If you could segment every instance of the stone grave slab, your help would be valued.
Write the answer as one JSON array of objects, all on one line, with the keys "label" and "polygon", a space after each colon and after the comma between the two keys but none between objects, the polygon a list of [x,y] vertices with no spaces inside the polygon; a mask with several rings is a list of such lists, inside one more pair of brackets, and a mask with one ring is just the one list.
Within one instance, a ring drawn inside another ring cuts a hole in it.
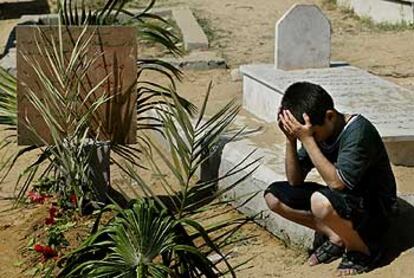
[{"label": "stone grave slab", "polygon": [[330,66],[330,51],[331,29],[329,20],[316,5],[295,5],[276,23],[275,48],[275,64],[277,69],[290,70],[310,68],[325,68]]},{"label": "stone grave slab", "polygon": [[[104,93],[111,99],[101,106],[92,117],[91,128],[94,134],[99,132],[98,140],[115,142],[121,144],[132,144],[136,142],[136,103],[137,53],[136,30],[132,27],[118,27],[107,26],[96,28],[92,28],[86,31],[85,39],[91,38],[87,55],[96,59],[87,72],[81,95],[82,100],[88,92],[106,78],[107,79],[93,94],[85,104],[84,109],[88,109],[92,103]],[[17,26],[17,74],[18,84],[17,88],[18,108],[18,145],[43,145],[43,140],[51,144],[51,135],[40,113],[31,103],[28,97],[29,88],[41,99],[43,98],[41,85],[35,72],[24,57],[38,62],[53,81],[53,77],[48,69],[45,57],[40,53],[35,40],[38,36],[38,27],[49,39],[53,37],[56,42],[59,34],[57,26]],[[65,55],[70,55],[74,44],[83,30],[83,27],[68,27],[62,34]],[[41,47],[47,47],[44,41],[39,41]]]},{"label": "stone grave slab", "polygon": [[[389,141],[414,141],[414,135],[414,100],[414,92],[382,79],[355,67],[348,66],[326,69],[311,69],[285,72],[266,65],[260,66],[251,65],[240,67],[246,83],[243,99],[243,105],[247,110],[268,122],[272,122],[276,120],[275,116],[276,110],[284,93],[288,86],[295,82],[302,81],[309,81],[320,85],[331,94],[334,99],[336,107],[341,111],[349,113],[361,113],[375,124],[384,140]],[[262,94],[260,88],[264,87],[269,91]]]},{"label": "stone grave slab", "polygon": [[243,78],[243,107],[254,115],[267,122],[276,122],[276,110],[280,104],[284,92],[290,84],[300,81],[307,81],[319,84],[333,96],[337,110],[347,113],[357,113],[363,115],[374,123],[387,147],[393,164],[404,165],[414,165],[414,114],[414,92],[361,70],[355,67],[349,66],[336,67],[327,69],[311,69],[291,71],[276,70],[273,65],[247,65],[240,68]]}]

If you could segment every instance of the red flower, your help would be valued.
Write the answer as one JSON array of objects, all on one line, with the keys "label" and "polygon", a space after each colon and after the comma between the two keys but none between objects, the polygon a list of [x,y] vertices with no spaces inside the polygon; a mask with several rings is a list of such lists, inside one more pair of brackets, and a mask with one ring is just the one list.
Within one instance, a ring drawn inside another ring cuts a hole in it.
[{"label": "red flower", "polygon": [[52,205],[49,210],[49,214],[50,218],[52,218],[56,217],[56,214],[58,210],[56,207]]},{"label": "red flower", "polygon": [[38,203],[43,204],[46,198],[47,197],[39,193],[34,191],[31,191],[27,194],[32,203]]},{"label": "red flower", "polygon": [[43,247],[42,245],[38,244],[37,244],[33,246],[33,249],[37,252],[42,253],[44,248]]},{"label": "red flower", "polygon": [[45,219],[45,224],[48,225],[52,225],[56,223],[55,219],[53,217],[49,217]]},{"label": "red flower", "polygon": [[49,246],[44,246],[43,248],[43,252],[42,252],[45,258],[51,258],[57,256],[57,254],[58,254],[56,250]]},{"label": "red flower", "polygon": [[71,203],[72,203],[72,205],[76,207],[77,205],[77,198],[76,194],[71,194],[69,198]]},{"label": "red flower", "polygon": [[39,244],[35,244],[37,245],[34,245],[33,249],[37,252],[42,254],[44,259],[46,260],[48,259],[57,257],[58,254],[56,250],[49,246],[43,246]]},{"label": "red flower", "polygon": [[54,206],[52,205],[49,210],[49,217],[45,219],[45,224],[48,225],[52,225],[56,223],[55,219],[58,209]]}]

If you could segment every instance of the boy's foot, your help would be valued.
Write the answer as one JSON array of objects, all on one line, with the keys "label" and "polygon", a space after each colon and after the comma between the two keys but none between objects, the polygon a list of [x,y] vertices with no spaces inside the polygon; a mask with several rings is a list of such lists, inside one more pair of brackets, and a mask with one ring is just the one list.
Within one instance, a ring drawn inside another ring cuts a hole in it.
[{"label": "boy's foot", "polygon": [[337,274],[339,277],[359,274],[368,271],[371,264],[371,256],[365,254],[360,252],[354,251],[348,251],[343,255],[342,260],[337,269]]},{"label": "boy's foot", "polygon": [[310,257],[308,261],[310,266],[313,266],[322,263],[329,263],[341,257],[344,253],[344,247],[335,244],[328,240],[318,247],[315,251]]}]

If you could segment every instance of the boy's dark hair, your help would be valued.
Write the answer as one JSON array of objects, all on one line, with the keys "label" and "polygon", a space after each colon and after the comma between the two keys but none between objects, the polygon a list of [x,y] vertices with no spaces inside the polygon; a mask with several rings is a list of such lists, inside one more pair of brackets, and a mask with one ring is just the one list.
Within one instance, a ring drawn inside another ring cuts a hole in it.
[{"label": "boy's dark hair", "polygon": [[300,123],[304,124],[303,113],[306,113],[310,118],[312,125],[323,125],[327,109],[328,110],[334,110],[334,105],[332,97],[319,85],[308,82],[298,82],[289,86],[282,99],[281,108],[289,110]]}]

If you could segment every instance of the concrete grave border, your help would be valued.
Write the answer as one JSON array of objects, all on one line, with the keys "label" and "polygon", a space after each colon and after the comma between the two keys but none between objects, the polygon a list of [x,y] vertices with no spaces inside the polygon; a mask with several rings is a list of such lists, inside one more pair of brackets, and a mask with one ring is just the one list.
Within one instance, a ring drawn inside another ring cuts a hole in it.
[{"label": "concrete grave border", "polygon": [[367,16],[372,19],[373,22],[378,23],[398,24],[405,23],[414,23],[414,0],[337,0],[337,6],[352,10],[356,14],[359,16]]}]

